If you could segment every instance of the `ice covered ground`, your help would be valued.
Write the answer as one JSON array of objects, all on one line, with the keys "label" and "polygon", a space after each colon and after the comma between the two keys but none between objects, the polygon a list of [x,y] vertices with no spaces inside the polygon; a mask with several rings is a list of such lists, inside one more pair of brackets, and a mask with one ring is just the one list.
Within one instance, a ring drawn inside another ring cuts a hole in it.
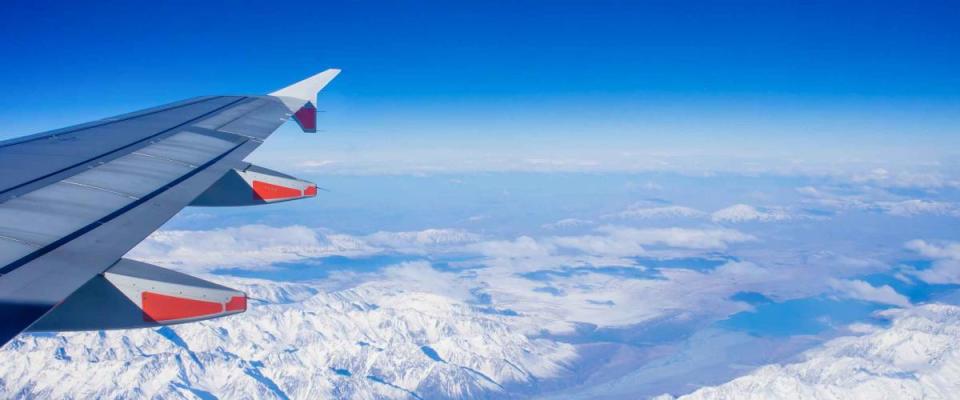
[{"label": "ice covered ground", "polygon": [[450,398],[505,397],[508,390],[521,392],[543,380],[561,375],[577,357],[572,345],[544,339],[532,339],[511,328],[510,317],[486,313],[474,307],[434,294],[395,291],[366,286],[325,294],[305,285],[235,280],[227,283],[246,291],[255,300],[249,312],[239,317],[157,329],[22,336],[0,351],[6,361],[0,369],[0,392],[11,397],[40,398],[294,398],[298,399],[317,398]]},{"label": "ice covered ground", "polygon": [[679,397],[685,400],[716,399],[954,399],[960,389],[960,349],[956,346],[960,339],[960,307],[938,304],[931,304],[913,308],[888,311],[884,314],[892,319],[891,327],[878,329],[864,326],[866,332],[862,335],[835,339],[803,355],[803,362],[768,365],[730,382],[718,386],[702,388],[689,395]]}]

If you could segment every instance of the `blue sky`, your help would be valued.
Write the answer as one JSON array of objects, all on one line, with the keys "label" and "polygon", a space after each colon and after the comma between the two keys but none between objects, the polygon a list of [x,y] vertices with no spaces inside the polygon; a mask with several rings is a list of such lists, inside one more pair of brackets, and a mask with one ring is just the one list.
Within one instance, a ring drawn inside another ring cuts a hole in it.
[{"label": "blue sky", "polygon": [[[356,147],[379,158],[396,158],[398,152],[448,166],[450,153],[461,159],[481,151],[530,158],[603,159],[614,151],[745,158],[794,156],[810,163],[858,160],[895,163],[922,157],[941,161],[955,154],[955,128],[960,118],[960,58],[955,45],[960,35],[960,7],[948,1],[906,5],[889,2],[608,2],[431,2],[374,4],[354,2],[268,4],[260,2],[166,2],[159,4],[96,4],[13,2],[6,7],[0,45],[5,61],[0,67],[0,116],[5,122],[3,137],[25,134],[202,94],[265,93],[332,65],[345,71],[321,98],[326,135],[319,146],[342,153]],[[303,144],[297,141],[277,147],[292,151]],[[476,151],[457,153],[464,146]]]}]

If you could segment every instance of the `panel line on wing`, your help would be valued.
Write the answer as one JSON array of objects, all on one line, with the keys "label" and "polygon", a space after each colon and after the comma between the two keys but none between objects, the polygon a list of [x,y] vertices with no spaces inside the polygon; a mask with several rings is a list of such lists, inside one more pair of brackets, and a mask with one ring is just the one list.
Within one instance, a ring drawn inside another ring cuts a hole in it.
[{"label": "panel line on wing", "polygon": [[[7,274],[35,259],[106,223],[168,190],[218,162],[248,141],[244,140],[231,146],[217,155],[168,183],[135,200],[117,204],[113,211],[101,217],[93,217],[93,221],[79,227],[75,225],[86,215],[92,216],[101,207],[115,207],[103,198],[92,203],[88,201],[78,203],[63,196],[44,193],[54,191],[58,184],[51,185],[37,190],[0,205],[0,216],[8,215],[0,219],[0,232],[30,236],[40,239],[54,239],[39,249],[26,254],[6,253],[7,258],[18,257],[0,269],[0,274]],[[52,212],[62,214],[54,221],[60,224],[53,226],[35,226],[28,230],[18,222],[16,216],[29,218],[31,209],[35,209],[34,213],[39,212]],[[58,232],[59,229],[76,229],[71,232]],[[38,205],[33,197],[43,201]],[[77,208],[77,204],[82,204],[82,208]],[[80,214],[71,216],[71,212]]]},{"label": "panel line on wing", "polygon": [[140,154],[158,157],[190,164],[194,166],[202,164],[211,153],[218,153],[232,145],[232,141],[228,141],[220,137],[211,136],[185,130],[156,143],[138,150]]},{"label": "panel line on wing", "polygon": [[221,127],[217,131],[245,135],[252,135],[258,137],[262,140],[266,138],[269,133],[274,131],[288,119],[285,115],[283,118],[277,118],[278,113],[285,113],[288,111],[285,105],[281,101],[275,100],[265,102],[264,106],[246,114],[232,122]]},{"label": "panel line on wing", "polygon": [[22,240],[5,236],[0,236],[0,263],[3,263],[15,261],[19,256],[36,250],[42,247],[42,246]]},{"label": "panel line on wing", "polygon": [[40,244],[24,240],[9,236],[4,235],[0,235],[0,240],[4,240],[14,242],[25,245],[38,248],[43,247]]},{"label": "panel line on wing", "polygon": [[194,126],[209,129],[219,129],[248,114],[261,108],[266,101],[259,98],[248,98],[249,101],[238,105],[224,112],[207,118],[197,122]]},{"label": "panel line on wing", "polygon": [[122,193],[128,193],[139,198],[164,185],[196,167],[176,162],[172,162],[132,153],[69,177],[69,181],[103,188]]},{"label": "panel line on wing", "polygon": [[238,137],[247,139],[258,143],[262,143],[265,141],[261,138],[257,137],[234,132],[214,130],[194,126],[189,129],[193,132],[206,135],[217,137],[224,135],[228,135],[232,137]]},{"label": "panel line on wing", "polygon": [[54,138],[60,136],[98,127],[114,123],[172,110],[210,101],[225,97],[223,96],[213,96],[215,97],[202,98],[195,101],[185,103],[141,113],[134,113],[125,117],[118,118],[114,117],[62,129],[38,136],[15,139],[0,142],[0,148],[12,146],[31,142],[39,140]]},{"label": "panel line on wing", "polygon": [[268,105],[269,105],[269,102],[261,100],[258,103],[257,107],[254,108],[233,118],[226,122],[221,124],[214,129],[212,129],[218,131],[222,128],[246,116],[257,112]]},{"label": "panel line on wing", "polygon": [[[134,142],[87,159],[44,175],[8,188],[0,191],[0,195],[8,193],[12,191],[75,168],[94,162],[99,159],[112,155],[132,147],[143,144],[183,127],[195,122],[196,121],[234,105],[247,98],[240,98],[204,114],[186,121],[175,126],[161,131],[157,133]],[[7,199],[0,199],[1,202]]]},{"label": "panel line on wing", "polygon": [[172,158],[151,154],[145,153],[138,151],[130,154],[137,156],[146,157],[167,162],[176,164],[184,166],[191,168],[195,168],[198,166],[191,163],[185,161],[177,160]]},{"label": "panel line on wing", "polygon": [[60,181],[65,184],[69,184],[88,189],[100,191],[113,194],[135,200],[140,198],[132,194],[114,190],[98,186],[72,181],[68,179],[69,180]]}]

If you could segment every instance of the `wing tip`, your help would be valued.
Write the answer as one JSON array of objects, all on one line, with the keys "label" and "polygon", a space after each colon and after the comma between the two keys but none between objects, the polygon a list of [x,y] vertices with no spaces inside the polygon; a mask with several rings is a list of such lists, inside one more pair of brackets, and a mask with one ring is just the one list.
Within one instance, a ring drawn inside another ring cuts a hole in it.
[{"label": "wing tip", "polygon": [[301,100],[305,102],[312,101],[315,105],[317,93],[329,84],[342,70],[338,68],[330,68],[321,72],[271,93],[270,96],[281,97],[286,97]]}]

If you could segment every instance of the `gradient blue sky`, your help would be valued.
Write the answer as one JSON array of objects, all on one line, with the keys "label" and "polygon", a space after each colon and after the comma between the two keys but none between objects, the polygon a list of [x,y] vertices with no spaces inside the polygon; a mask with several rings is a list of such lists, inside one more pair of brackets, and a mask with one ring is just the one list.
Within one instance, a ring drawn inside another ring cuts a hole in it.
[{"label": "gradient blue sky", "polygon": [[[549,156],[591,162],[617,152],[704,156],[771,157],[799,156],[805,161],[891,161],[905,163],[945,159],[956,154],[956,128],[960,122],[960,25],[960,7],[954,2],[811,2],[807,1],[639,2],[313,2],[287,3],[247,2],[76,3],[15,1],[6,4],[0,26],[0,74],[2,137],[18,136],[202,94],[265,93],[331,65],[345,70],[322,98],[323,122],[334,139],[321,144],[334,155],[357,150],[380,160],[408,157],[448,164],[479,153],[541,159]],[[288,150],[304,147],[300,141],[273,145]]]}]

